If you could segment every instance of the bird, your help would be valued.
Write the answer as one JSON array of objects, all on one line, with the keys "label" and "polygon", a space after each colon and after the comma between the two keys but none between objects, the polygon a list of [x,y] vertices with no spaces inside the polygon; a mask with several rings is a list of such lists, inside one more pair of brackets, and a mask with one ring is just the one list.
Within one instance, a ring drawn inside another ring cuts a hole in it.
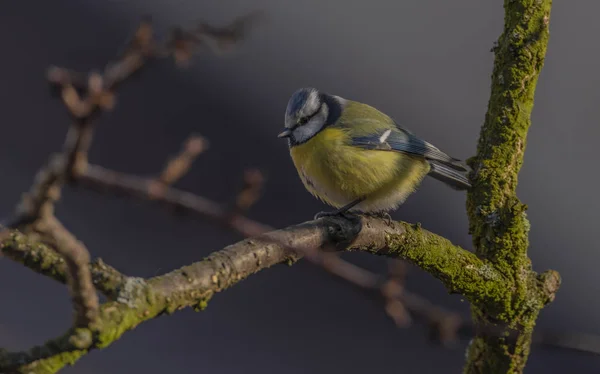
[{"label": "bird", "polygon": [[328,216],[362,214],[390,218],[389,212],[398,208],[420,185],[425,176],[430,176],[457,190],[468,190],[471,186],[467,176],[470,169],[459,160],[450,156],[397,123],[389,116],[370,105],[333,95],[309,87],[299,89],[292,94],[286,106],[284,129],[277,137],[287,139],[292,161],[305,188],[314,196],[336,210],[316,213],[315,219]]}]

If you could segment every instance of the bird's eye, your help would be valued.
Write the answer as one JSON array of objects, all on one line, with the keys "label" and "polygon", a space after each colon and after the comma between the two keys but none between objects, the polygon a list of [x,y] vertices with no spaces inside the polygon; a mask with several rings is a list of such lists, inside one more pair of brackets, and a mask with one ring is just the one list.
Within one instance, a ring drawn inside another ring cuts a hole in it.
[{"label": "bird's eye", "polygon": [[303,117],[298,120],[299,125],[303,125],[307,123],[308,121],[309,120],[305,117]]}]

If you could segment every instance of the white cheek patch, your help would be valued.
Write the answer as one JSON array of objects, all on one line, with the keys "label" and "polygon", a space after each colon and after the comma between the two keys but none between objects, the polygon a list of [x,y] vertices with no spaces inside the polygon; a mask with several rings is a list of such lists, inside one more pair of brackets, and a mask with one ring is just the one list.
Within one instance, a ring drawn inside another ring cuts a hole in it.
[{"label": "white cheek patch", "polygon": [[300,143],[306,141],[314,136],[322,128],[323,124],[318,118],[314,118],[306,124],[298,127],[293,131],[293,135],[296,141]]},{"label": "white cheek patch", "polygon": [[328,110],[327,106],[324,103],[319,113],[311,118],[309,122],[304,125],[298,126],[293,132],[294,139],[299,143],[302,143],[308,140],[314,136],[322,129],[325,124],[327,116]]}]

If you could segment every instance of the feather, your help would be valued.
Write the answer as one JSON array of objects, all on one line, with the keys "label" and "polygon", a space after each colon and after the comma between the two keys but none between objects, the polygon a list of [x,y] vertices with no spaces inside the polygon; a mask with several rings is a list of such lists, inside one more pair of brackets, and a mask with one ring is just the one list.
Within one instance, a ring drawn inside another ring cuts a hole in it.
[{"label": "feather", "polygon": [[[457,171],[466,172],[467,168],[461,164],[459,160],[448,155],[429,143],[421,139],[399,127],[385,130],[366,136],[361,136],[353,138],[352,145],[368,149],[372,149],[396,151],[420,156],[430,161],[435,161]],[[385,136],[388,131],[392,131]]]},{"label": "feather", "polygon": [[351,136],[351,145],[357,147],[365,149],[398,152],[424,158],[429,164],[431,169],[430,176],[446,183],[453,188],[462,190],[470,187],[466,174],[470,169],[459,160],[450,156],[433,145],[421,139],[408,130],[399,125],[391,118],[374,108],[364,104],[352,102],[352,105],[347,106],[345,112],[340,119],[339,127],[346,129]]},{"label": "feather", "polygon": [[470,188],[471,186],[470,182],[464,174],[452,169],[445,166],[446,165],[439,164],[434,161],[430,162],[431,169],[428,175],[440,181],[445,183],[452,188],[458,190],[465,190]]}]

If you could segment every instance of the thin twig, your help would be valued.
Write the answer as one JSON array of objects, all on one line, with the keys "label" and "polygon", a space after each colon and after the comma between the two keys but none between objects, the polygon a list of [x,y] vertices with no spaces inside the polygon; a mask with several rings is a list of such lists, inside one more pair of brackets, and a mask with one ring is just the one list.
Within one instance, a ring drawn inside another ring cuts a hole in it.
[{"label": "thin twig", "polygon": [[118,172],[95,165],[89,165],[85,173],[77,178],[77,184],[94,190],[145,199],[169,206],[179,211],[193,213],[208,218],[233,229],[245,236],[255,236],[270,230],[271,228],[242,216],[237,216],[232,220],[228,211],[219,204],[198,195],[171,187],[165,189],[161,196],[151,195],[150,191],[154,183],[153,179],[136,176]]},{"label": "thin twig", "polygon": [[189,170],[196,158],[208,148],[208,141],[204,138],[198,135],[191,135],[186,141],[180,153],[169,160],[159,177],[149,186],[149,198],[157,198],[164,195],[165,189],[169,186],[173,184],[185,175]]},{"label": "thin twig", "polygon": [[259,200],[262,194],[265,179],[261,171],[256,169],[248,169],[244,171],[243,180],[243,185],[235,200],[235,206],[230,215],[235,216],[246,214],[249,209]]},{"label": "thin twig", "polygon": [[72,303],[75,309],[75,326],[80,327],[86,327],[93,323],[97,317],[99,305],[98,298],[92,279],[91,272],[89,266],[90,261],[89,252],[85,247],[83,243],[79,241],[54,217],[49,217],[38,222],[35,226],[36,231],[42,233],[44,241],[52,243],[51,247],[65,260],[67,273],[69,275],[66,279],[71,292],[72,299]]}]

